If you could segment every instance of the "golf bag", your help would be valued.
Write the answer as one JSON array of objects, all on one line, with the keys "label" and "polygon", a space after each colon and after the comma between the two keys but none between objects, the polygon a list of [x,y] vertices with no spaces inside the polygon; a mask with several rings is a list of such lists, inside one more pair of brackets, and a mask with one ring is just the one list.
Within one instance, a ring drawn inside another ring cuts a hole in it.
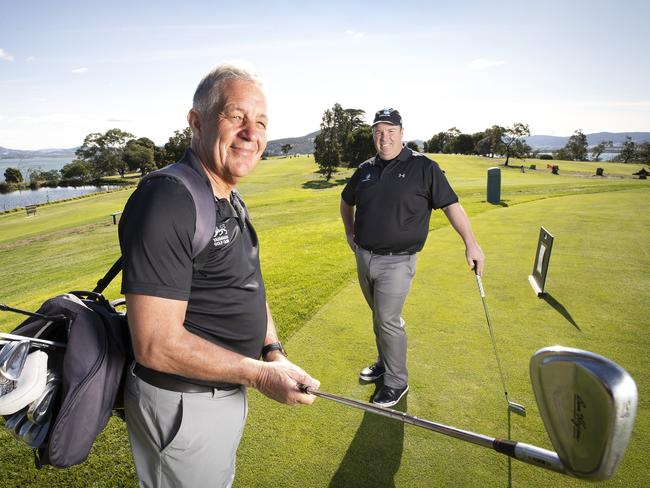
[{"label": "golf bag", "polygon": [[60,468],[79,464],[85,461],[96,438],[106,425],[114,408],[121,408],[122,390],[127,366],[132,358],[129,334],[125,314],[120,312],[99,293],[89,292],[72,292],[46,300],[36,312],[48,318],[30,317],[14,330],[14,334],[66,343],[65,349],[48,350],[48,368],[61,372],[62,382],[59,401],[53,405],[51,422],[48,436],[44,444],[35,450],[35,460],[37,468],[47,463]]}]

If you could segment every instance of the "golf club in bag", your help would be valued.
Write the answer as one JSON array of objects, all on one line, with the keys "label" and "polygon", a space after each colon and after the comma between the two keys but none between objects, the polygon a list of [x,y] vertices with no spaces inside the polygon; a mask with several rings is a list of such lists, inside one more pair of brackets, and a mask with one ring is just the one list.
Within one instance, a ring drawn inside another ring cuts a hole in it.
[{"label": "golf club in bag", "polygon": [[495,438],[422,419],[397,411],[311,389],[305,385],[299,385],[301,391],[346,405],[420,427],[491,449],[526,463],[579,478],[595,481],[610,479],[615,473],[627,447],[635,420],[637,405],[637,388],[635,382],[625,370],[607,358],[591,352],[559,346],[542,348],[532,356],[529,367],[532,385],[541,416],[555,452],[521,442]]}]

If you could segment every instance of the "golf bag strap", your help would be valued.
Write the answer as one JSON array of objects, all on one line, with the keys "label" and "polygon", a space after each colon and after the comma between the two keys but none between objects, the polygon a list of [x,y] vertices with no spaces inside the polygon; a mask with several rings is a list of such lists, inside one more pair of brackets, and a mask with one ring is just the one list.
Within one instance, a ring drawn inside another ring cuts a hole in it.
[{"label": "golf bag strap", "polygon": [[93,290],[93,292],[101,294],[117,275],[122,269],[122,255],[117,260],[102,278],[98,281],[96,286]]}]

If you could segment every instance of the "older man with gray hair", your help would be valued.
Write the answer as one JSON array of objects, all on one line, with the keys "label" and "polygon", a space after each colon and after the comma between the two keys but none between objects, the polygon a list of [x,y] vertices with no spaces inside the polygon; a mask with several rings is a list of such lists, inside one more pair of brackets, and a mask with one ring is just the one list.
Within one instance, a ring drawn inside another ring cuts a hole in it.
[{"label": "older man with gray hair", "polygon": [[196,218],[192,196],[182,184],[171,178],[154,178],[138,188],[126,204],[119,230],[123,261],[122,291],[126,297],[135,361],[128,376],[125,394],[126,419],[138,478],[142,487],[230,486],[234,478],[235,457],[247,414],[246,387],[253,387],[274,400],[289,404],[311,404],[315,398],[298,390],[299,383],[318,388],[320,383],[287,359],[268,306],[259,261],[259,240],[235,185],[255,168],[266,146],[267,111],[265,97],[258,79],[245,70],[223,65],[208,74],[199,84],[187,119],[193,132],[191,145],[179,163],[191,166],[210,184],[214,195],[216,219],[215,237],[194,261],[190,253]]}]

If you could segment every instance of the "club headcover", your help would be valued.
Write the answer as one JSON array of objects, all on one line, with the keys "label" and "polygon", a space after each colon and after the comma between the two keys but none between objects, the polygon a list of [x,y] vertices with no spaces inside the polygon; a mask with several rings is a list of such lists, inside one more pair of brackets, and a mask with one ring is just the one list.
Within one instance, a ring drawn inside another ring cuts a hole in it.
[{"label": "club headcover", "polygon": [[38,398],[39,398],[45,389],[47,380],[47,354],[43,351],[37,350],[28,355],[21,374],[16,381],[15,388],[0,397],[0,415],[10,415],[24,408]]}]

